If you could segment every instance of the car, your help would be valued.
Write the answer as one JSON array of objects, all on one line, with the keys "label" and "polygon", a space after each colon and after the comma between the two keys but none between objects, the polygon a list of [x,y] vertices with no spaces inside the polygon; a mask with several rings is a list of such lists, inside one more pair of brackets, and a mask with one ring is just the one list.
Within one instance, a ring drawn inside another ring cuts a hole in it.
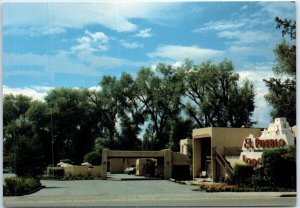
[{"label": "car", "polygon": [[131,174],[135,174],[136,172],[136,168],[134,167],[127,167],[124,172],[125,173],[129,174],[127,175]]}]

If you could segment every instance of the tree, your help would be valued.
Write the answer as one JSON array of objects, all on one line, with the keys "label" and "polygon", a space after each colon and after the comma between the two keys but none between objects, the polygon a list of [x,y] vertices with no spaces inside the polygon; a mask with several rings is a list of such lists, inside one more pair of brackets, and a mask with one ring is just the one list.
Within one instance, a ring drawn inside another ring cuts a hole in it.
[{"label": "tree", "polygon": [[178,78],[174,72],[172,66],[163,64],[159,64],[156,68],[156,72],[149,68],[142,68],[139,72],[136,81],[138,89],[138,99],[141,103],[145,111],[149,123],[147,127],[144,136],[145,145],[144,143],[142,147],[156,150],[166,148],[166,146],[169,141],[169,133],[170,127],[169,122],[176,119],[180,112],[179,102],[180,102],[182,92],[182,88],[178,84]]},{"label": "tree", "polygon": [[16,137],[17,137],[23,134],[31,134],[32,132],[21,128],[17,128],[17,124],[21,122],[22,118],[24,119],[26,112],[30,107],[32,102],[32,98],[22,95],[14,95],[10,94],[8,95],[4,95],[3,104],[3,148],[4,146],[3,153],[6,157],[7,156],[13,152],[12,148],[14,147],[16,141]]},{"label": "tree", "polygon": [[33,137],[32,125],[28,119],[24,116],[21,116],[13,122],[10,123],[7,129],[8,132],[11,132],[12,136],[12,145],[9,152],[9,155],[12,159],[10,164],[14,172],[19,176],[36,176],[42,173],[43,169],[46,165],[45,163],[43,151],[38,140],[35,140]]},{"label": "tree", "polygon": [[95,139],[97,136],[98,126],[97,128],[98,120],[97,115],[94,111],[94,109],[88,101],[88,92],[85,90],[79,89],[57,88],[48,93],[45,99],[46,104],[49,109],[50,119],[49,127],[51,134],[51,139],[53,143],[55,162],[57,162],[61,159],[71,159],[76,164],[82,163],[85,154],[91,151],[94,145]]},{"label": "tree", "polygon": [[275,47],[274,51],[276,59],[277,64],[273,67],[273,71],[276,77],[268,80],[265,79],[263,80],[268,88],[269,92],[265,95],[265,99],[271,104],[273,108],[270,114],[273,119],[277,117],[285,117],[291,126],[296,125],[296,21],[289,20],[285,19],[283,20],[277,17],[275,19],[277,23],[276,28],[280,29],[282,26],[282,37],[288,35],[290,39],[290,43],[284,40],[279,44]]},{"label": "tree", "polygon": [[11,94],[7,95],[5,95],[3,101],[3,126],[5,126],[11,121],[16,119],[20,116],[24,116],[27,110],[30,108],[32,100],[30,97],[22,95],[17,95],[15,96]]},{"label": "tree", "polygon": [[226,126],[232,127],[251,126],[255,123],[251,119],[255,107],[254,102],[255,93],[253,84],[247,80],[240,86],[238,85],[239,75],[234,72],[234,67],[231,61],[225,59],[217,65],[209,61],[205,62],[200,65],[195,65],[189,60],[181,67],[179,68],[177,73],[179,73],[181,77],[184,77],[183,84],[184,82],[184,96],[188,99],[182,99],[181,105],[183,106],[187,114],[196,122],[198,127],[217,126],[228,127]]},{"label": "tree", "polygon": [[137,137],[141,131],[141,125],[144,124],[145,119],[143,107],[137,98],[138,92],[137,84],[130,74],[126,73],[123,73],[118,81],[118,85],[119,99],[121,107],[120,107],[118,112],[119,118],[119,125],[118,144],[121,149],[130,150],[141,149],[141,140]]}]

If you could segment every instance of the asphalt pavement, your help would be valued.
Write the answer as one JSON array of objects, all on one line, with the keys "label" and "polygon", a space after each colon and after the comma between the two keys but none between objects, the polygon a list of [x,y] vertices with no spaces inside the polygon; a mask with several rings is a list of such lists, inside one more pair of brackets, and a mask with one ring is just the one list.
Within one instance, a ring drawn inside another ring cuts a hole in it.
[{"label": "asphalt pavement", "polygon": [[[273,192],[241,192],[237,193],[233,192],[214,193],[210,193],[199,191],[192,191],[197,187],[189,185],[183,185],[166,180],[89,180],[67,181],[57,181],[43,180],[41,183],[47,187],[33,194],[24,196],[14,197],[3,197],[4,207],[55,207],[74,206],[78,207],[97,206],[175,206],[179,207],[188,206],[194,206],[198,207],[205,206],[259,206],[276,206],[291,207],[296,205],[296,197],[292,197],[291,193]],[[291,197],[279,197],[286,194]]]}]

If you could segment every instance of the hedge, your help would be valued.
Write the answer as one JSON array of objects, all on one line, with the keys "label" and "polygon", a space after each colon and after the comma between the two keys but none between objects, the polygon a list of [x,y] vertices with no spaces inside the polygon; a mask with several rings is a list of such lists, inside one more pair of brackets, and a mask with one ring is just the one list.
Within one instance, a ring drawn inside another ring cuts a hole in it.
[{"label": "hedge", "polygon": [[38,179],[32,178],[14,177],[8,177],[4,179],[4,181],[3,192],[4,196],[11,196],[28,194],[42,187],[40,182]]}]

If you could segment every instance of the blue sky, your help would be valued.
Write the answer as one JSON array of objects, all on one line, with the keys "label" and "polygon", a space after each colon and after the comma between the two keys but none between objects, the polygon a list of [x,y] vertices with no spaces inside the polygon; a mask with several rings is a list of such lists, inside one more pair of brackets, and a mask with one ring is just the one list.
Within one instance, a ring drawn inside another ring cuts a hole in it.
[{"label": "blue sky", "polygon": [[96,88],[103,75],[120,76],[121,72],[127,72],[135,76],[140,67],[145,66],[151,67],[162,61],[177,66],[186,58],[193,59],[196,64],[210,59],[217,63],[225,58],[232,60],[242,80],[247,78],[254,82],[256,87],[256,107],[254,118],[260,127],[266,127],[271,120],[268,114],[270,108],[263,98],[267,91],[262,79],[273,76],[272,69],[275,63],[273,49],[282,39],[280,31],[275,28],[275,17],[294,19],[296,7],[294,3],[286,2],[171,2],[128,2],[124,3],[99,2],[95,3],[3,3],[3,90],[4,94],[11,93],[22,93],[40,100],[52,87],[77,87]]}]

